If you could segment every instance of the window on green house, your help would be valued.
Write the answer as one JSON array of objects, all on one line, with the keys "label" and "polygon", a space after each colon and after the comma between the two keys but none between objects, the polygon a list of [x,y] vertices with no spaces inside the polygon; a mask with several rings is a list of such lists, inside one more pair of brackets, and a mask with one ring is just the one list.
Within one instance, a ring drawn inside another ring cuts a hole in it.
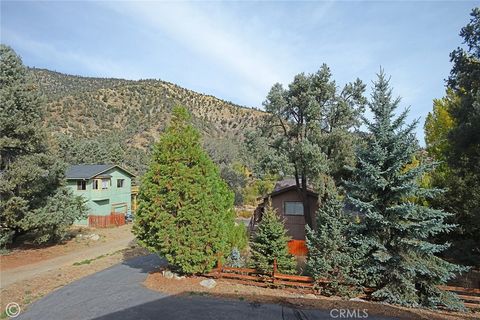
[{"label": "window on green house", "polygon": [[102,179],[102,189],[108,189],[109,179]]},{"label": "window on green house", "polygon": [[93,184],[92,185],[93,189],[98,190],[99,188],[99,184],[98,182],[100,181],[96,180],[93,180]]},{"label": "window on green house", "polygon": [[77,190],[86,190],[86,181],[84,180],[77,180]]},{"label": "window on green house", "polygon": [[124,184],[124,179],[117,179],[117,188],[123,188]]}]

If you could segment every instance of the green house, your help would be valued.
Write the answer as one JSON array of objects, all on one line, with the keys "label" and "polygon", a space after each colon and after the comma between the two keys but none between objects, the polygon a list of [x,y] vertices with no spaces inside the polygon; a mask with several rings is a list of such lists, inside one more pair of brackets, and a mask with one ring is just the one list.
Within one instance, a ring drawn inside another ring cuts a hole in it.
[{"label": "green house", "polygon": [[113,213],[126,213],[131,211],[131,191],[132,185],[131,181],[134,175],[117,165],[112,165],[99,164],[95,165],[74,165],[68,168],[66,175],[67,185],[71,188],[75,195],[83,196],[87,200],[87,204],[89,209],[88,218],[76,222],[76,224],[83,225],[88,225],[92,218],[89,216],[109,216]]}]

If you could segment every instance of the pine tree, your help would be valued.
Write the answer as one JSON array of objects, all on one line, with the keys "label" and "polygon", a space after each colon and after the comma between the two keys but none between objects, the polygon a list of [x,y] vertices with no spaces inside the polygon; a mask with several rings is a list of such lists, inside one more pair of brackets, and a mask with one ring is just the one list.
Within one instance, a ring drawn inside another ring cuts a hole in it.
[{"label": "pine tree", "polygon": [[[352,223],[351,220],[344,211],[344,201],[341,199],[336,191],[330,191],[326,196],[324,202],[317,212],[316,216],[317,222],[317,230],[313,230],[307,226],[307,230],[306,241],[308,250],[307,269],[312,276],[317,282],[317,286],[320,292],[325,295],[334,295],[351,297],[358,293],[358,282],[355,274],[357,270],[355,251],[349,246],[347,235]],[[322,279],[327,279],[329,283],[323,283]]]},{"label": "pine tree", "polygon": [[68,227],[77,219],[85,216],[86,208],[81,199],[72,195],[70,191],[62,186],[65,165],[57,160],[49,150],[48,139],[48,134],[43,127],[43,105],[39,95],[30,78],[19,56],[8,46],[0,45],[0,232],[0,248],[20,237],[28,233],[37,242],[45,242],[51,240],[60,240],[66,235]]},{"label": "pine tree", "polygon": [[354,242],[364,255],[360,265],[367,279],[366,285],[373,286],[376,290],[372,295],[375,299],[408,306],[423,306],[432,308],[443,305],[453,309],[461,308],[461,304],[456,296],[438,289],[436,285],[443,284],[464,268],[443,260],[435,255],[448,248],[448,244],[437,244],[430,242],[431,237],[443,232],[449,232],[454,226],[446,224],[443,220],[450,215],[443,211],[421,205],[419,201],[413,202],[408,199],[431,198],[437,195],[440,191],[421,187],[418,183],[420,177],[433,168],[431,164],[423,163],[409,170],[403,170],[411,161],[418,147],[414,134],[416,122],[405,126],[408,109],[395,118],[394,113],[401,99],[392,99],[392,91],[382,70],[375,84],[369,106],[373,114],[373,121],[365,120],[369,133],[366,147],[357,152],[358,164],[353,171],[353,179],[347,183],[349,202],[364,216],[355,231],[356,235]]},{"label": "pine tree", "polygon": [[225,182],[221,179],[217,168],[202,148],[198,131],[190,123],[190,116],[184,107],[175,107],[170,125],[155,145],[150,166],[143,178],[139,196],[139,205],[133,230],[140,242],[152,251],[164,255],[170,264],[181,272],[191,274],[210,271],[217,259],[217,254],[222,253],[228,255],[234,245],[233,234],[235,229],[234,224],[233,193],[229,191]]},{"label": "pine tree", "polygon": [[293,274],[296,269],[296,263],[295,259],[288,251],[288,242],[290,238],[286,233],[283,221],[282,221],[276,212],[270,203],[265,207],[265,211],[255,233],[255,235],[250,247],[252,256],[253,266],[258,270],[265,273],[271,273],[273,270],[274,259],[276,258],[278,271],[282,273]]},{"label": "pine tree", "polygon": [[313,226],[314,218],[310,213],[310,204],[308,200],[308,185],[314,183],[317,178],[323,174],[329,173],[336,177],[342,176],[342,169],[345,164],[352,164],[354,153],[352,134],[350,130],[358,126],[360,121],[359,115],[363,112],[366,100],[364,96],[365,86],[359,79],[345,85],[340,91],[332,76],[331,72],[327,65],[323,64],[319,70],[313,74],[298,73],[286,89],[280,83],[273,85],[266,98],[264,105],[268,115],[262,128],[262,135],[259,139],[260,159],[261,166],[266,172],[284,175],[293,175],[302,200],[305,220],[309,226]]}]

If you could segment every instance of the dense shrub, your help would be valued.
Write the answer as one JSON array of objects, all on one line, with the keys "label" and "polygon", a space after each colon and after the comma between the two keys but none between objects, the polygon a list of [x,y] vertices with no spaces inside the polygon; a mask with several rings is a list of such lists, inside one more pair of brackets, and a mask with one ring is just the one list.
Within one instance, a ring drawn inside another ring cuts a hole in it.
[{"label": "dense shrub", "polygon": [[231,247],[235,247],[241,250],[245,249],[247,247],[248,243],[248,239],[246,226],[242,223],[238,224],[234,223],[236,224],[229,231],[229,236]]},{"label": "dense shrub", "polygon": [[54,195],[48,199],[44,207],[34,210],[32,214],[27,215],[21,222],[22,228],[29,231],[35,235],[34,242],[39,243],[43,243],[49,241],[59,241],[63,240],[67,237],[70,226],[77,220],[86,217],[85,200],[79,196],[75,197],[69,188],[63,187],[58,189]]}]

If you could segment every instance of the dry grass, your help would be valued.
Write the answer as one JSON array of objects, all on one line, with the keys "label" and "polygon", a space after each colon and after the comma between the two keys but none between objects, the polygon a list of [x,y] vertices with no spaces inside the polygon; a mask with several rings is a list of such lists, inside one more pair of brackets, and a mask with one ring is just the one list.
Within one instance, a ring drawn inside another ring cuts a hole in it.
[{"label": "dry grass", "polygon": [[242,209],[238,209],[240,210],[236,210],[236,215],[237,217],[246,218],[251,218],[253,214],[253,212],[252,210]]},{"label": "dry grass", "polygon": [[[131,223],[117,228],[103,228],[99,229],[82,227],[74,227],[71,231],[72,239],[59,244],[45,245],[19,245],[14,247],[8,252],[0,256],[0,269],[4,271],[15,268],[54,258],[84,249],[96,246],[113,241],[118,239],[122,239],[131,234]],[[100,239],[96,241],[84,236],[92,234],[98,234]],[[80,234],[84,237],[75,237]]]},{"label": "dry grass", "polygon": [[240,218],[248,218],[248,219],[252,217],[255,209],[256,209],[256,206],[246,205],[242,206],[235,207],[236,216]]}]

